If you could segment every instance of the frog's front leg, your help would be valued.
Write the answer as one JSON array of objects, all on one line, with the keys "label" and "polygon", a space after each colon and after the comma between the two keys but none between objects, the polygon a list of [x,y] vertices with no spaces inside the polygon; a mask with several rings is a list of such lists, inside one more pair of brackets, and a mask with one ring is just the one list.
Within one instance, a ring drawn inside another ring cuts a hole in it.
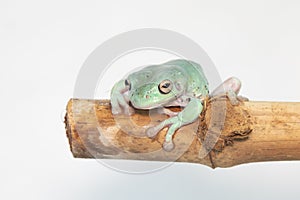
[{"label": "frog's front leg", "polygon": [[210,95],[213,99],[216,98],[226,95],[230,101],[232,105],[237,105],[239,104],[239,100],[243,98],[244,97],[239,97],[238,94],[240,90],[241,86],[241,82],[238,78],[234,77],[231,77],[225,81],[213,91]]},{"label": "frog's front leg", "polygon": [[112,113],[115,114],[120,114],[124,113],[125,114],[130,115],[134,113],[134,109],[129,106],[129,101],[127,96],[125,93],[130,90],[130,85],[127,80],[120,80],[120,81],[116,83],[112,89],[111,94],[111,99]]},{"label": "frog's front leg", "polygon": [[169,128],[165,137],[165,140],[163,145],[163,149],[166,151],[170,151],[174,148],[174,144],[172,138],[176,130],[183,126],[191,123],[195,121],[203,110],[203,106],[201,100],[196,98],[190,98],[190,100],[186,107],[182,111],[177,114],[177,116],[170,117],[170,118],[162,122],[158,125],[147,129],[146,133],[148,137],[153,137],[157,135],[160,130],[167,126],[169,126]]}]

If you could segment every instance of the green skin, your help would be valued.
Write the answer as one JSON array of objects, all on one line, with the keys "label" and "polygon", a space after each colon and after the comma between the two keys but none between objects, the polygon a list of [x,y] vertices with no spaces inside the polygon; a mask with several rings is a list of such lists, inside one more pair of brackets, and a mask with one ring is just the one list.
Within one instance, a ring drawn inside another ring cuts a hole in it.
[{"label": "green skin", "polygon": [[[208,83],[206,78],[200,65],[191,61],[178,59],[180,60],[174,60],[158,65],[151,65],[129,75],[125,80],[121,80],[114,85],[111,92],[111,96],[112,114],[123,114],[130,115],[134,113],[134,109],[129,105],[129,101],[135,109],[145,109],[162,108],[161,111],[171,117],[162,122],[158,125],[147,129],[146,133],[148,137],[155,137],[160,130],[167,126],[169,127],[165,139],[163,146],[164,150],[170,151],[174,148],[174,144],[172,138],[176,130],[183,126],[194,122],[199,116],[203,109],[203,100],[209,96]],[[241,85],[240,81],[236,78],[232,77],[227,80],[214,91],[211,96],[216,96],[226,94],[232,103],[234,105],[238,104],[237,95],[240,89]],[[171,106],[180,106],[185,108],[181,112],[175,113],[165,108]]]}]

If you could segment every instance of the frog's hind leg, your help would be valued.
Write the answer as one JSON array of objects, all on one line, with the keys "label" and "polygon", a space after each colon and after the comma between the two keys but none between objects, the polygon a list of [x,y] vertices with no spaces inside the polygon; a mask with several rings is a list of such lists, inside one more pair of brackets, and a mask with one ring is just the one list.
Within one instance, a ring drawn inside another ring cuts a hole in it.
[{"label": "frog's hind leg", "polygon": [[234,77],[231,77],[225,81],[213,91],[210,95],[211,96],[211,100],[222,97],[227,97],[230,101],[232,105],[238,105],[239,103],[239,101],[243,101],[248,99],[247,98],[240,96],[238,96],[241,86],[241,82],[238,78]]}]

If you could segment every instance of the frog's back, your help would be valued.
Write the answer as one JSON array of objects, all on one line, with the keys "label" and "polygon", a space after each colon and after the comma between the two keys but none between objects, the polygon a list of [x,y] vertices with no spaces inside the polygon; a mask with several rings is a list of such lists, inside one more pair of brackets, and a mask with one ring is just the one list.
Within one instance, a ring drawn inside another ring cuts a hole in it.
[{"label": "frog's back", "polygon": [[204,96],[208,95],[208,82],[203,71],[201,66],[199,64],[192,61],[182,59],[178,59],[176,60],[172,60],[166,63],[163,64],[166,65],[173,65],[177,66],[181,68],[185,71],[188,76],[187,78],[188,86],[187,91],[190,95],[198,97],[200,96]]}]

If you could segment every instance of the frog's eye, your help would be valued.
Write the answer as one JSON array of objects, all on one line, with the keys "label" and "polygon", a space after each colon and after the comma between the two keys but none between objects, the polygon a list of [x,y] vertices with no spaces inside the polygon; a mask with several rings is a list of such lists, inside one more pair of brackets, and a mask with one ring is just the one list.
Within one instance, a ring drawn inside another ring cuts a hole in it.
[{"label": "frog's eye", "polygon": [[163,81],[159,84],[158,88],[160,92],[160,93],[165,94],[171,93],[170,92],[172,89],[172,82],[169,80],[165,80]]},{"label": "frog's eye", "polygon": [[125,87],[126,85],[129,89],[130,90],[131,89],[131,85],[130,81],[126,79],[125,82]]}]

